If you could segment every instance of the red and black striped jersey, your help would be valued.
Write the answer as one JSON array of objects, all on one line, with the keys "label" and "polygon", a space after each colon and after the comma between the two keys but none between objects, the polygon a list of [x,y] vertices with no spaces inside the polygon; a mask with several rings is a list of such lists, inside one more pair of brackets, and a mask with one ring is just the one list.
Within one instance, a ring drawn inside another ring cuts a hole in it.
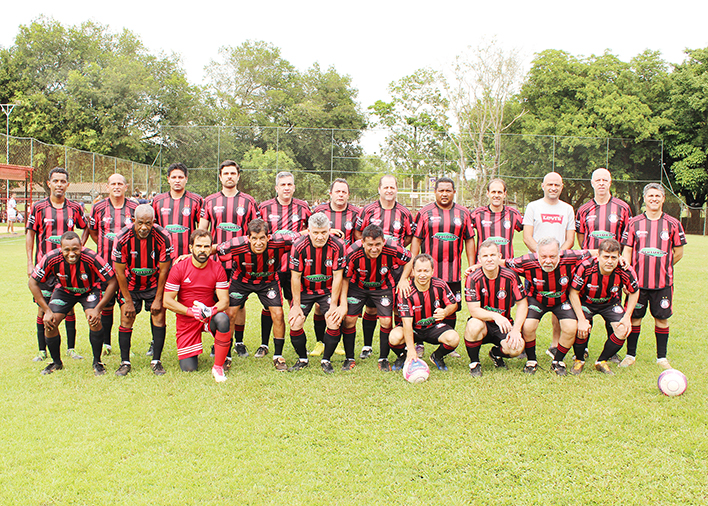
[{"label": "red and black striped jersey", "polygon": [[333,272],[344,269],[346,262],[344,243],[334,236],[330,236],[323,247],[317,248],[313,245],[309,236],[302,236],[293,243],[290,255],[289,269],[302,273],[301,279],[302,293],[310,295],[323,295],[331,293]]},{"label": "red and black striped jersey", "polygon": [[35,263],[49,252],[60,247],[60,237],[67,231],[73,231],[75,227],[86,229],[88,224],[84,209],[80,203],[66,199],[61,208],[56,208],[52,205],[49,196],[35,203],[30,210],[27,223],[27,229],[35,232],[37,248],[35,254]]},{"label": "red and black striped jersey", "polygon": [[581,303],[594,304],[620,303],[623,287],[630,293],[635,293],[639,288],[635,272],[629,265],[626,270],[618,266],[610,275],[604,275],[600,272],[598,259],[593,257],[585,260],[578,265],[573,276],[571,287],[579,292]]},{"label": "red and black striped jersey", "polygon": [[382,208],[380,199],[362,208],[356,221],[355,229],[362,232],[366,226],[373,224],[382,228],[386,239],[392,238],[403,244],[404,240],[406,236],[412,236],[414,232],[414,226],[413,217],[410,211],[404,206],[397,201],[394,207],[390,210]]},{"label": "red and black striped jersey", "polygon": [[180,199],[173,199],[169,192],[163,193],[156,196],[152,203],[155,213],[156,223],[166,230],[169,234],[173,248],[172,253],[173,258],[189,253],[189,238],[192,232],[198,228],[203,202],[202,197],[195,193],[186,190]]},{"label": "red and black striped jersey", "polygon": [[[201,210],[201,218],[208,220],[211,225],[211,231],[214,244],[220,244],[228,241],[235,237],[247,235],[247,226],[250,221],[260,217],[256,201],[251,195],[241,192],[232,197],[228,197],[220,191],[207,197]],[[224,269],[231,269],[231,261],[229,258],[224,264]]]},{"label": "red and black striped jersey", "polygon": [[347,204],[347,207],[342,211],[336,211],[332,209],[330,203],[323,203],[313,209],[313,213],[322,212],[329,218],[331,228],[340,230],[344,233],[345,247],[351,245],[354,241],[353,233],[357,217],[362,209],[352,204]]},{"label": "red and black striped jersey", "polygon": [[553,272],[545,272],[539,262],[537,253],[530,253],[520,257],[505,260],[506,266],[513,270],[520,277],[524,277],[529,283],[528,295],[543,303],[546,307],[550,307],[567,302],[568,289],[572,279],[572,274],[579,263],[590,257],[589,251],[563,250],[560,254],[559,264]]},{"label": "red and black striped jersey", "polygon": [[312,214],[308,205],[302,200],[293,198],[289,204],[285,206],[279,203],[276,197],[275,198],[262,202],[259,207],[261,218],[269,224],[271,234],[291,235],[292,241],[300,237],[300,232],[307,229],[309,218]]},{"label": "red and black striped jersey", "polygon": [[475,209],[471,214],[473,227],[476,232],[476,246],[478,251],[480,244],[487,240],[491,240],[498,245],[502,258],[514,258],[513,245],[513,240],[514,232],[523,231],[523,216],[517,209],[509,206],[503,206],[502,211],[498,212],[493,212],[489,206],[483,206]]},{"label": "red and black striped jersey", "polygon": [[[188,307],[192,307],[194,301],[198,301],[210,307],[218,301],[215,289],[229,289],[229,284],[223,266],[212,258],[209,258],[203,268],[195,267],[190,257],[178,263],[170,269],[164,292],[178,292],[177,301]],[[193,321],[191,317],[177,314],[177,320]]]},{"label": "red and black striped jersey", "polygon": [[596,202],[594,198],[581,206],[576,213],[576,232],[584,235],[584,240],[580,247],[584,249],[597,249],[601,240],[612,238],[620,242],[624,231],[631,217],[631,211],[629,205],[617,197],[611,197],[607,204],[601,205]]},{"label": "red and black striped jersey", "polygon": [[427,290],[421,292],[417,287],[413,281],[411,284],[411,292],[409,296],[405,298],[398,298],[397,305],[400,318],[413,318],[413,329],[418,330],[428,328],[435,324],[434,311],[439,308],[444,308],[449,305],[457,303],[454,294],[445,281],[433,276]]},{"label": "red and black striped jersey", "polygon": [[74,265],[67,262],[59,249],[55,249],[40,259],[32,274],[32,278],[41,283],[45,282],[55,276],[58,284],[67,292],[79,295],[90,291],[95,288],[100,288],[102,282],[107,281],[114,276],[114,272],[109,262],[88,248],[83,247],[78,261]]},{"label": "red and black striped jersey", "polygon": [[497,278],[489,279],[481,268],[477,269],[467,276],[465,284],[465,298],[467,302],[479,302],[481,308],[500,314],[511,321],[511,310],[515,304],[526,296],[524,285],[512,269],[500,266]]},{"label": "red and black striped jersey", "polygon": [[134,226],[124,228],[116,237],[112,254],[113,262],[126,265],[126,277],[130,291],[147,291],[157,287],[159,275],[159,263],[170,262],[172,254],[171,235],[159,225],[154,225],[146,239],[140,239],[135,232]]},{"label": "red and black striped jersey", "polygon": [[447,282],[459,282],[461,278],[460,274],[463,250],[466,240],[471,239],[474,235],[470,213],[468,209],[455,203],[450,209],[442,209],[434,202],[423,207],[418,213],[415,220],[415,237],[421,240],[421,252],[431,255],[434,261],[433,268],[433,275]]},{"label": "red and black striped jersey", "polygon": [[637,274],[639,288],[650,290],[659,289],[673,285],[673,248],[680,247],[687,243],[682,225],[679,221],[664,212],[657,220],[651,220],[643,213],[630,219],[621,241],[623,245],[632,248],[631,264]]},{"label": "red and black striped jersey", "polygon": [[132,225],[135,211],[138,204],[130,199],[125,199],[124,204],[121,208],[115,208],[111,202],[109,197],[95,204],[92,208],[89,223],[90,230],[97,232],[98,236],[97,251],[102,258],[109,259],[111,258],[114,240],[123,227]]},{"label": "red and black striped jersey", "polygon": [[354,242],[347,251],[345,276],[354,284],[363,289],[390,289],[394,287],[394,282],[391,270],[409,262],[412,254],[400,244],[393,239],[387,239],[380,255],[374,259],[367,257],[361,240]]},{"label": "red and black striped jersey", "polygon": [[292,243],[289,235],[278,234],[270,239],[263,253],[257,254],[252,251],[247,236],[236,237],[227,242],[219,244],[217,248],[217,253],[222,263],[230,257],[232,261],[232,278],[240,282],[256,285],[275,281],[277,272],[282,269],[280,263],[283,255],[290,251]]}]

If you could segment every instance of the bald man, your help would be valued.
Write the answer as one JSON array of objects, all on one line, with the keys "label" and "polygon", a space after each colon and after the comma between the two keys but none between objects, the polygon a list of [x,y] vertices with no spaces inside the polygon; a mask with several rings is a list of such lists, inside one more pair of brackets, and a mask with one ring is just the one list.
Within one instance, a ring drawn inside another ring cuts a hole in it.
[{"label": "bald man", "polygon": [[598,168],[592,173],[591,182],[594,192],[594,197],[578,209],[576,216],[576,231],[578,242],[582,249],[598,249],[599,243],[604,239],[613,239],[620,241],[629,220],[632,216],[629,205],[624,201],[613,196],[610,191],[612,180],[610,172],[604,168]]}]

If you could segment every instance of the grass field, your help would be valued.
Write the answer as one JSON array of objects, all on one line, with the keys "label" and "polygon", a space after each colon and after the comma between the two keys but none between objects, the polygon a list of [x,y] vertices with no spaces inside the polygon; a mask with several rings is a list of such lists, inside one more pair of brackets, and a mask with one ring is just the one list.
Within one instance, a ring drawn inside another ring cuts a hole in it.
[{"label": "grass field", "polygon": [[[0,392],[0,505],[128,504],[139,505],[274,504],[562,504],[585,505],[708,504],[708,386],[706,368],[708,239],[690,235],[685,257],[676,267],[675,314],[671,321],[669,360],[689,378],[688,392],[679,398],[667,398],[658,392],[653,325],[645,319],[636,366],[606,378],[588,367],[582,376],[560,378],[548,372],[549,358],[539,353],[542,370],[533,377],[524,376],[520,360],[510,360],[508,371],[494,371],[483,347],[483,378],[475,380],[468,375],[467,358],[449,359],[450,373],[433,372],[428,383],[410,386],[399,373],[378,373],[375,360],[359,361],[353,374],[337,373],[326,378],[315,361],[301,373],[276,373],[270,360],[236,359],[226,384],[213,383],[208,353],[202,356],[197,374],[179,373],[176,356],[173,318],[168,320],[168,341],[163,359],[169,374],[158,379],[149,371],[147,317],[139,316],[134,339],[133,372],[127,377],[93,377],[90,360],[65,360],[65,369],[47,377],[38,374],[43,366],[29,360],[36,354],[35,309],[26,285],[24,238],[0,237]],[[252,353],[259,343],[259,307],[250,300],[246,342]],[[87,357],[91,356],[85,319],[78,314],[78,350]],[[605,336],[597,331],[590,344],[591,360],[600,352]],[[539,334],[539,352],[549,345],[548,321]],[[118,366],[119,357],[115,354],[106,361],[111,374]],[[285,354],[290,364],[295,356],[288,341]]]}]

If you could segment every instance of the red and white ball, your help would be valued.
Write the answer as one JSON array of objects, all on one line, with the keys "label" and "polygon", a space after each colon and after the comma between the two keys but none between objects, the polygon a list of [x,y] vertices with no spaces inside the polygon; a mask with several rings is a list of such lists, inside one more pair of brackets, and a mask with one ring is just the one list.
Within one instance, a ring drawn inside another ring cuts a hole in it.
[{"label": "red and white ball", "polygon": [[687,379],[685,375],[676,369],[668,369],[660,374],[658,378],[658,388],[664,395],[673,397],[674,396],[678,396],[684,393],[687,388]]},{"label": "red and white ball", "polygon": [[430,370],[427,364],[422,359],[407,361],[402,370],[402,373],[405,380],[411,383],[421,383],[427,380],[430,375]]}]

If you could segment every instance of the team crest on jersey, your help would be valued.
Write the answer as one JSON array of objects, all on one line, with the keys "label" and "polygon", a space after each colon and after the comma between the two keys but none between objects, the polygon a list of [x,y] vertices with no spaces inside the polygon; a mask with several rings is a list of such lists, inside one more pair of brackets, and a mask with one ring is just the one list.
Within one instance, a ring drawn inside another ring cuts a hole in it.
[{"label": "team crest on jersey", "polygon": [[238,207],[236,213],[240,216],[244,216],[245,214],[245,209],[242,207]]},{"label": "team crest on jersey", "polygon": [[352,230],[353,226],[353,225],[351,221],[347,221],[345,224],[345,229],[348,230]]},{"label": "team crest on jersey", "polygon": [[662,240],[667,240],[669,239],[669,235],[668,231],[665,230],[661,232],[660,236]]},{"label": "team crest on jersey", "polygon": [[292,215],[292,222],[296,222],[299,221],[300,218],[298,214],[296,213]]},{"label": "team crest on jersey", "polygon": [[328,296],[327,299],[327,304],[331,304],[331,296]]},{"label": "team crest on jersey", "polygon": [[433,304],[435,308],[439,308],[440,307],[440,303],[439,299],[436,299]]},{"label": "team crest on jersey", "polygon": [[560,278],[559,282],[561,286],[564,286],[568,284],[568,277],[564,276]]},{"label": "team crest on jersey", "polygon": [[124,221],[124,225],[126,226],[130,226],[132,223],[131,217],[130,216],[126,216]]},{"label": "team crest on jersey", "polygon": [[564,310],[570,310],[572,308],[570,304],[566,302],[561,305],[561,308]]},{"label": "team crest on jersey", "polygon": [[511,222],[508,220],[504,220],[503,225],[504,228],[506,229],[510,229],[511,227]]},{"label": "team crest on jersey", "polygon": [[277,295],[275,290],[270,288],[266,294],[266,296],[270,299],[275,299]]},{"label": "team crest on jersey", "polygon": [[191,212],[191,208],[190,207],[186,207],[182,209],[182,215],[185,216],[189,216]]},{"label": "team crest on jersey", "polygon": [[497,293],[497,298],[500,299],[505,299],[507,294],[505,290],[499,290]]},{"label": "team crest on jersey", "polygon": [[388,268],[386,266],[382,266],[380,270],[380,274],[383,275],[384,275],[388,272]]},{"label": "team crest on jersey", "polygon": [[615,305],[612,310],[616,313],[619,314],[623,313],[624,311],[622,307],[618,305]]},{"label": "team crest on jersey", "polygon": [[269,264],[267,265],[273,265],[275,263],[275,259],[274,258],[270,258],[272,259],[269,259],[267,263]]},{"label": "team crest on jersey", "polygon": [[616,223],[618,220],[618,216],[615,214],[613,213],[608,216],[608,221],[611,223]]},{"label": "team crest on jersey", "polygon": [[389,298],[385,296],[381,298],[380,302],[382,306],[387,307],[391,304],[391,302]]},{"label": "team crest on jersey", "polygon": [[668,309],[670,305],[670,303],[668,299],[664,298],[663,297],[660,303],[661,308],[666,309]]},{"label": "team crest on jersey", "polygon": [[73,219],[69,218],[67,221],[67,226],[68,228],[72,228],[74,226],[74,222]]},{"label": "team crest on jersey", "polygon": [[327,258],[325,261],[325,266],[328,267],[332,267],[333,263],[333,260],[331,258]]},{"label": "team crest on jersey", "polygon": [[459,217],[455,217],[453,221],[456,226],[458,226],[462,225],[462,222],[460,218]]},{"label": "team crest on jersey", "polygon": [[88,295],[86,300],[88,301],[86,302],[92,302],[96,300],[97,300],[97,295],[93,293],[92,293]]},{"label": "team crest on jersey", "polygon": [[82,272],[80,275],[80,278],[83,280],[88,280],[88,276],[87,274]]},{"label": "team crest on jersey", "polygon": [[150,255],[153,260],[155,257],[155,252],[154,250],[150,252]]},{"label": "team crest on jersey", "polygon": [[398,221],[394,221],[392,225],[393,229],[396,230],[400,230],[401,226],[401,223]]},{"label": "team crest on jersey", "polygon": [[456,294],[455,292],[455,299],[457,303],[458,301],[458,304],[461,300],[461,295],[458,291]]},{"label": "team crest on jersey", "polygon": [[483,287],[481,290],[481,294],[484,295],[486,295],[488,293],[486,288]]}]

